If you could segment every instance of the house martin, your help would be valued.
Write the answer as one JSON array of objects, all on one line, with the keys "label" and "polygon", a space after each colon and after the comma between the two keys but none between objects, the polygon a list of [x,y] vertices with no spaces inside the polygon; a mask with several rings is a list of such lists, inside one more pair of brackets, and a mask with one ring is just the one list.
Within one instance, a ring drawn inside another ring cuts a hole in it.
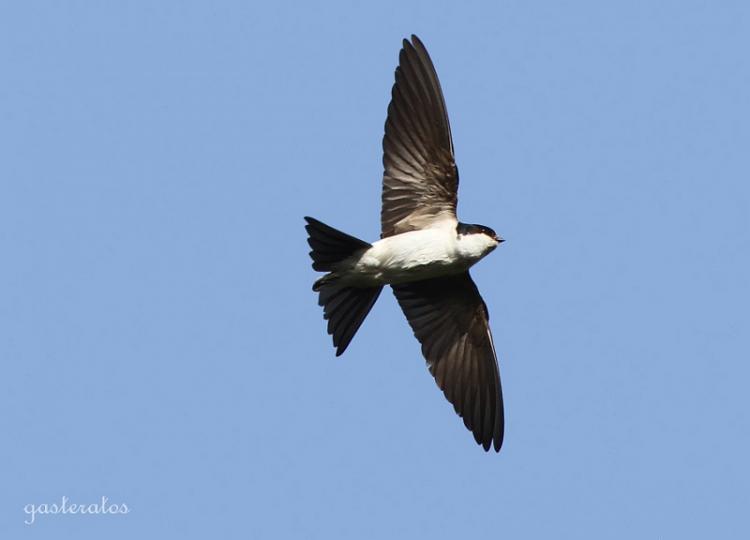
[{"label": "house martin", "polygon": [[305,217],[313,270],[327,273],[313,284],[338,356],[344,352],[385,286],[390,285],[421,347],[429,369],[437,384],[484,450],[500,451],[504,432],[504,411],[498,366],[490,328],[488,311],[468,270],[504,241],[489,227],[459,222],[456,215],[459,174],[455,163],[451,132],[442,90],[433,64],[422,42],[414,35],[403,41],[387,114],[383,144],[383,178],[380,240],[369,243],[344,233],[310,217]]}]

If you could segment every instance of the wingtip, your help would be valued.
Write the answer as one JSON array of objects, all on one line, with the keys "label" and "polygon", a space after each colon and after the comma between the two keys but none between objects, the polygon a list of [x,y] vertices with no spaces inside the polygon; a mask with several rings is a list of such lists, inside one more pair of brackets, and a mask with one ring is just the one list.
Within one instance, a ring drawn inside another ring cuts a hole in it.
[{"label": "wingtip", "polygon": [[338,343],[334,342],[334,345],[336,348],[335,356],[338,357],[342,355],[348,347],[350,340],[346,340]]},{"label": "wingtip", "polygon": [[402,47],[399,54],[399,65],[403,63],[406,54],[410,51],[414,49],[414,47],[408,39],[404,38],[402,41]]},{"label": "wingtip", "polygon": [[481,442],[477,441],[482,447],[485,452],[490,453],[491,450],[494,450],[495,453],[499,453],[502,447],[503,442],[502,438],[492,438]]},{"label": "wingtip", "polygon": [[415,34],[411,34],[410,39],[404,38],[401,45],[403,45],[402,50],[407,51],[413,51],[426,50],[425,46],[419,37]]},{"label": "wingtip", "polygon": [[493,440],[493,448],[496,453],[499,453],[502,447],[503,443],[503,436],[501,433],[498,437],[496,434]]},{"label": "wingtip", "polygon": [[496,452],[500,452],[504,441],[504,418],[502,410],[500,413],[501,416],[499,422],[496,426],[495,432],[493,437],[494,439],[494,448]]}]

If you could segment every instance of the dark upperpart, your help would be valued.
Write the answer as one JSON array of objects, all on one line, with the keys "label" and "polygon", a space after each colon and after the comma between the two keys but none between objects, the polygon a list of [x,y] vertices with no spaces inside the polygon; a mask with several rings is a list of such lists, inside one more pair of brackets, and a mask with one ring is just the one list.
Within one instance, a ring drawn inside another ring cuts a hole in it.
[{"label": "dark upperpart", "polygon": [[488,227],[482,225],[474,224],[468,224],[459,222],[456,229],[458,235],[480,234],[484,234],[494,239],[499,243],[504,242],[504,239],[497,235],[494,230]]}]

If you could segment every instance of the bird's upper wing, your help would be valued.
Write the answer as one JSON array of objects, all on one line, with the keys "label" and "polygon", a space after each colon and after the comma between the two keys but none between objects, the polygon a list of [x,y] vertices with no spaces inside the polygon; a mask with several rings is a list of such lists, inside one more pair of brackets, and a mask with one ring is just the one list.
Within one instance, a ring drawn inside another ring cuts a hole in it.
[{"label": "bird's upper wing", "polygon": [[497,452],[502,444],[504,429],[503,401],[498,367],[490,328],[488,311],[470,275],[466,272],[462,274],[397,285],[392,285],[396,297],[422,347],[422,352],[437,383],[475,438],[487,451],[492,445]]},{"label": "bird's upper wing", "polygon": [[383,160],[384,168],[381,217],[382,229],[381,238],[428,227],[431,223],[448,218],[456,219],[458,173],[454,159],[450,127],[441,87],[433,64],[423,44],[416,36],[412,36],[412,41],[404,40],[400,55],[386,121],[383,143]]}]

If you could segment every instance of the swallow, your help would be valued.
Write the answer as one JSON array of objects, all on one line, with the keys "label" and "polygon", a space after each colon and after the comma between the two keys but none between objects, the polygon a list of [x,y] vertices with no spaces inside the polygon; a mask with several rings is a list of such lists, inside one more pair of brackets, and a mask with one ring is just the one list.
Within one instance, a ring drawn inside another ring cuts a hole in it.
[{"label": "swallow", "polygon": [[498,364],[490,328],[487,308],[468,270],[504,241],[490,227],[459,222],[456,213],[459,177],[445,101],[434,65],[424,45],[416,35],[403,41],[387,114],[383,144],[383,167],[381,222],[381,239],[369,244],[310,217],[305,218],[313,270],[326,273],[313,284],[338,356],[343,354],[386,285],[390,286],[418,341],[430,372],[447,399],[484,450],[501,450],[504,433],[504,411]]}]

